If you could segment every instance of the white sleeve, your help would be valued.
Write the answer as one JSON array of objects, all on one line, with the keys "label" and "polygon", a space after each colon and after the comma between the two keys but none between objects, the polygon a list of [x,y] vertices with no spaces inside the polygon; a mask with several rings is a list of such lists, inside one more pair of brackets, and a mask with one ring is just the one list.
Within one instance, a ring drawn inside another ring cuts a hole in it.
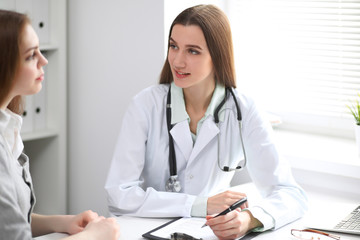
[{"label": "white sleeve", "polygon": [[250,211],[253,216],[261,222],[263,226],[262,227],[258,227],[252,230],[252,231],[257,232],[262,232],[271,229],[273,229],[275,225],[275,222],[271,215],[267,213],[260,207],[251,207],[247,209],[244,209]]},{"label": "white sleeve", "polygon": [[243,124],[244,138],[244,142],[248,160],[247,165],[248,171],[250,176],[263,198],[265,198],[256,206],[261,208],[274,219],[274,230],[303,216],[307,208],[307,197],[304,191],[294,180],[289,163],[285,159],[281,157],[275,145],[273,137],[273,130],[268,121],[260,115],[254,104],[249,104],[248,110]]},{"label": "white sleeve", "polygon": [[[17,196],[15,186],[16,182],[12,180],[15,177],[9,166],[10,159],[9,159],[2,141],[0,136],[0,190],[1,195],[0,198],[0,239],[8,239],[19,240],[32,239],[32,234],[30,224],[25,217],[21,211],[17,201]],[[29,200],[30,202],[30,195]]]},{"label": "white sleeve", "polygon": [[[107,192],[108,204],[110,212],[115,215],[128,215],[146,217],[175,217],[180,216],[189,217],[191,212],[192,205],[195,200],[196,196],[181,193],[177,193],[157,191],[153,186],[144,189],[144,181],[141,176],[145,164],[145,160],[147,137],[152,119],[146,112],[146,103],[138,100],[133,100],[124,116],[122,125],[107,179],[105,187]],[[160,176],[151,176],[155,178]]]}]

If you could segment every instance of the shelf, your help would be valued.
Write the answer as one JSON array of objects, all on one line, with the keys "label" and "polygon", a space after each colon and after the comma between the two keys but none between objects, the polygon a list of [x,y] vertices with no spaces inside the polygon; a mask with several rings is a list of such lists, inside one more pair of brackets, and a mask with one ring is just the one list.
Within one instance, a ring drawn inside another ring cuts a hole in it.
[{"label": "shelf", "polygon": [[51,129],[47,129],[45,130],[37,131],[35,132],[21,133],[22,140],[25,142],[25,141],[29,141],[41,139],[55,137],[59,134],[57,130]]},{"label": "shelf", "polygon": [[57,50],[58,48],[58,46],[54,44],[47,44],[45,45],[41,45],[40,47],[40,51],[46,51]]}]

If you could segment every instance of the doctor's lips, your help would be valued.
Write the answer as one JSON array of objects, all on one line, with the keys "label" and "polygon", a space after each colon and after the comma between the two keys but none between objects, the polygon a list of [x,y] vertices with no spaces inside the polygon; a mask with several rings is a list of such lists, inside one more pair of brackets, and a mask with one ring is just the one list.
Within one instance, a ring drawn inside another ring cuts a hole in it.
[{"label": "doctor's lips", "polygon": [[45,80],[44,79],[44,74],[42,74],[37,78],[35,79],[39,81]]},{"label": "doctor's lips", "polygon": [[178,71],[174,70],[175,74],[177,78],[185,78],[191,74],[189,73],[185,73]]}]

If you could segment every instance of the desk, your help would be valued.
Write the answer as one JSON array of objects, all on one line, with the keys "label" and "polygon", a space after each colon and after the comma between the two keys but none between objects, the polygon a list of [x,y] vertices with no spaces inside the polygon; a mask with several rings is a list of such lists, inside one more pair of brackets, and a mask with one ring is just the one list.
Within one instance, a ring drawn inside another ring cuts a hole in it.
[{"label": "desk", "polygon": [[[172,219],[148,218],[141,218],[125,216],[115,217],[120,225],[121,232],[121,236],[119,240],[145,240],[141,236],[142,234],[151,230],[171,220]],[[332,192],[327,192],[321,189],[313,189],[310,187],[304,189],[307,191],[310,203],[309,213],[319,206],[329,205],[332,209],[334,205],[338,206],[342,204],[348,205],[349,204],[355,205],[360,203],[360,199],[355,199],[350,196],[346,196]],[[292,228],[300,229],[304,229],[304,219],[300,219],[283,227],[275,231],[267,231],[253,238],[255,240],[267,240],[272,239],[287,240],[285,239],[293,240],[290,233]],[[64,234],[51,234],[34,239],[38,240],[57,240],[65,236]],[[247,185],[242,185],[242,189],[249,188],[248,200],[250,204],[252,199],[257,197],[256,193],[252,191],[253,187],[250,183]],[[336,233],[336,235],[341,236],[341,240],[359,240],[360,236],[356,235],[342,234]]]},{"label": "desk", "polygon": [[[168,219],[139,218],[133,217],[121,216],[123,217],[117,217],[118,222],[121,228],[121,236],[118,240],[145,240],[141,236],[142,234],[151,230],[170,220]],[[254,238],[251,239],[256,240],[268,240],[272,239],[281,240],[294,240],[296,239],[291,237],[290,231],[292,228],[301,229],[303,228],[303,223],[302,225],[301,219],[279,229],[275,231],[269,231],[262,233]],[[51,234],[36,238],[36,240],[58,240],[66,236],[66,234],[53,233],[55,234]],[[359,240],[360,236],[346,234],[342,234],[336,233],[336,235],[341,236],[341,240]]]}]

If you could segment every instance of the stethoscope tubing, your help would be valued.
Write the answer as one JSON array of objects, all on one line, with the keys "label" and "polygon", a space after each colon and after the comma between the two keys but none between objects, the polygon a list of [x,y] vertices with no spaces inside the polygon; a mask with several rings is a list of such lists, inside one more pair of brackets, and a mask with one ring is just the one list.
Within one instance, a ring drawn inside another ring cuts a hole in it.
[{"label": "stethoscope tubing", "polygon": [[[169,165],[170,177],[166,184],[166,191],[179,192],[181,188],[181,184],[177,179],[177,168],[175,151],[174,146],[174,142],[172,136],[170,132],[172,128],[171,119],[171,87],[170,85],[167,96],[166,107],[166,116],[168,132],[169,140]],[[244,157],[244,162],[243,166],[239,165],[235,168],[231,168],[227,166],[221,167],[220,162],[220,139],[218,139],[218,165],[221,170],[225,172],[240,170],[244,169],[246,165],[246,160],[247,162],[243,139],[242,130],[242,118],[241,111],[239,106],[235,95],[230,87],[225,88],[225,96],[221,103],[217,107],[214,112],[214,121],[219,128],[219,116],[220,110],[227,100],[229,96],[229,91],[234,100],[236,108],[237,115],[237,119],[239,123],[239,130],[241,141]],[[222,110],[223,111],[229,108],[227,108]]]},{"label": "stethoscope tubing", "polygon": [[169,162],[170,176],[174,176],[177,175],[177,168],[175,152],[174,148],[174,144],[173,139],[170,132],[173,126],[172,127],[171,120],[171,87],[169,87],[168,95],[167,95],[166,114],[167,124],[169,140]]}]

